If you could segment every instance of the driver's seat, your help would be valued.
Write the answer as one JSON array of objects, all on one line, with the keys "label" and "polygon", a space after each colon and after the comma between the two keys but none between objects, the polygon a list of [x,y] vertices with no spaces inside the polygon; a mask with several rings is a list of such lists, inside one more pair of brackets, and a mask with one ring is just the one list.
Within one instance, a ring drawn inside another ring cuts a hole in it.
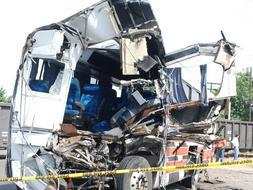
[{"label": "driver's seat", "polygon": [[65,110],[65,114],[64,118],[68,120],[80,115],[81,110],[78,105],[79,105],[80,97],[80,85],[78,79],[74,78],[73,78],[70,85],[69,92],[67,100],[67,102]]}]

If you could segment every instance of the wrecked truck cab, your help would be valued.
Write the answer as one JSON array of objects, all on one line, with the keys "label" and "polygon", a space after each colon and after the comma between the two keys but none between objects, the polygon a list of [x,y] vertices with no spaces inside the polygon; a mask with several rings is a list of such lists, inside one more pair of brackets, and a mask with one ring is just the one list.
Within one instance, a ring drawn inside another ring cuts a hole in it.
[{"label": "wrecked truck cab", "polygon": [[[51,175],[80,172],[112,170],[118,169],[173,165],[179,158],[178,165],[196,163],[210,159],[212,154],[211,145],[213,141],[207,134],[207,130],[212,129],[211,124],[225,107],[228,97],[233,96],[232,92],[226,91],[221,80],[217,89],[208,88],[207,74],[209,70],[202,60],[198,61],[197,66],[199,78],[192,78],[188,81],[183,69],[195,64],[194,57],[202,55],[210,57],[216,65],[220,65],[221,78],[229,71],[233,63],[235,45],[227,42],[224,38],[216,43],[194,45],[169,54],[165,54],[161,32],[148,1],[111,1],[100,2],[58,23],[39,28],[29,35],[23,50],[14,91],[9,137],[7,164],[8,175],[13,177],[28,176]],[[175,171],[170,173],[136,173],[119,176],[93,176],[88,178],[72,179],[50,179],[31,181],[17,182],[18,186],[25,189],[45,189],[50,186],[66,189],[96,189],[103,188],[126,189],[143,189],[161,188],[178,181],[190,178],[195,174],[189,171]]]}]

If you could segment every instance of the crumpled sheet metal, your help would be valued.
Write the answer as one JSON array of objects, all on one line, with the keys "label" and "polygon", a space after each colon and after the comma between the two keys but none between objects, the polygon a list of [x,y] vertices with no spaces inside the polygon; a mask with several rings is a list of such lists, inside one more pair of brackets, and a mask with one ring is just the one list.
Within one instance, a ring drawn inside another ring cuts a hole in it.
[{"label": "crumpled sheet metal", "polygon": [[106,141],[102,141],[98,145],[93,138],[86,136],[75,136],[73,137],[63,138],[61,137],[57,146],[53,147],[53,148],[52,152],[59,156],[60,156],[64,159],[63,160],[74,165],[77,164],[87,169],[104,168],[106,167],[106,162],[102,159],[104,159],[104,155],[108,155],[109,153],[108,147]]},{"label": "crumpled sheet metal", "polygon": [[67,160],[72,162],[74,163],[76,162],[90,169],[95,168],[96,168],[96,164],[94,162],[94,156],[91,154],[93,153],[92,149],[96,147],[96,142],[92,138],[85,136],[74,136],[76,137],[63,138],[59,141],[58,145],[54,147],[52,151],[59,156],[61,156]]}]

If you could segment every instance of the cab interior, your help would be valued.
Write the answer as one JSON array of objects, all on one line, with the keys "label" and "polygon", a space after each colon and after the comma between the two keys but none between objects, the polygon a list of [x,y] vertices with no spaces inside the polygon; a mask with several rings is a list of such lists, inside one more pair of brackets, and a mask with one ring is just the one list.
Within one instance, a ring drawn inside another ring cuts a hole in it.
[{"label": "cab interior", "polygon": [[[122,80],[129,81],[136,78],[149,78],[154,75],[154,70],[152,70],[148,73],[142,72],[138,75],[123,75],[122,73],[119,49],[100,49],[92,48],[86,50],[80,58],[77,64],[71,83],[67,100],[64,119],[64,123],[70,123],[74,125],[79,129],[95,132],[100,132],[107,131],[117,126],[123,127],[124,126],[129,125],[140,118],[144,111],[154,106],[153,100],[157,98],[153,87],[145,89],[138,85],[133,88],[130,86],[122,86],[120,82]],[[160,100],[158,106],[157,102],[155,107],[160,106]]]}]

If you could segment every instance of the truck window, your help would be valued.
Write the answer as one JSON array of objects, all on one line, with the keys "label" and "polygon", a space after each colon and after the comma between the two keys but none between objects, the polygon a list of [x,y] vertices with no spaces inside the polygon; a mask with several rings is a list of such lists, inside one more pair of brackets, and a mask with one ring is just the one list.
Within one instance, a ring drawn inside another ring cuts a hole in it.
[{"label": "truck window", "polygon": [[55,62],[55,61],[39,59],[34,59],[33,63],[32,61],[32,66],[29,81],[29,86],[32,91],[54,94],[59,94],[60,92],[61,85],[63,73],[64,65],[61,63]]}]

